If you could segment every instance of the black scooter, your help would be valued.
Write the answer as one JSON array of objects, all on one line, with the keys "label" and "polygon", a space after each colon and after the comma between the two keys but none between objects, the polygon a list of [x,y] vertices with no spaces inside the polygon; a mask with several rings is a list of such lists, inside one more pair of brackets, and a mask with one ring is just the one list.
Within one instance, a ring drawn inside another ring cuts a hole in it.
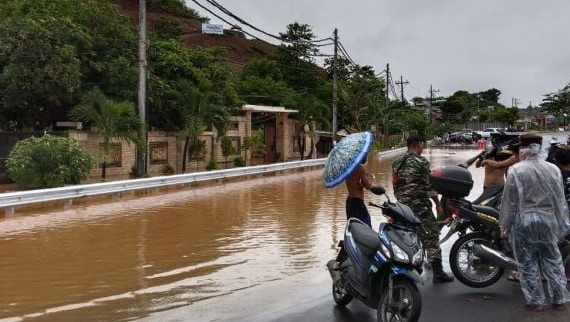
[{"label": "black scooter", "polygon": [[[415,322],[420,318],[422,302],[421,296],[416,284],[423,283],[421,276],[424,253],[423,245],[415,232],[415,228],[420,225],[420,221],[409,207],[400,203],[394,203],[389,200],[380,205],[370,203],[368,205],[382,209],[383,216],[388,218],[388,223],[381,223],[378,233],[361,221],[355,218],[348,220],[344,237],[344,242],[340,242],[341,250],[338,257],[329,261],[326,265],[333,280],[332,290],[333,298],[337,305],[345,306],[356,298],[370,307],[377,310],[377,318],[378,322],[397,321]],[[377,195],[385,195],[385,189],[381,187],[374,187],[370,190]]]}]

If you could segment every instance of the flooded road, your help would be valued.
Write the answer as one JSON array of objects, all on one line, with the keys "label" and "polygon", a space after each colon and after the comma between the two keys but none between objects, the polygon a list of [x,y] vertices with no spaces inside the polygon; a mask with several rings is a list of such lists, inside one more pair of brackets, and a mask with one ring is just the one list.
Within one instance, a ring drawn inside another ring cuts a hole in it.
[{"label": "flooded road", "polygon": [[[178,308],[191,317],[194,307],[198,321],[216,320],[216,314],[197,304],[237,294],[247,294],[258,285],[275,285],[274,293],[291,292],[287,288],[297,284],[307,286],[306,276],[316,279],[329,278],[323,266],[336,252],[336,245],[341,238],[346,218],[344,208],[346,193],[344,185],[325,191],[321,182],[321,170],[262,178],[202,188],[196,188],[130,200],[120,200],[112,203],[76,206],[66,210],[29,214],[7,219],[0,219],[0,321],[114,321],[142,319],[161,320],[161,312]],[[475,149],[426,149],[423,154],[434,166],[460,163],[477,154]],[[394,156],[380,157],[371,154],[367,166],[376,176],[375,183],[386,185],[391,197],[390,169]],[[475,183],[469,199],[474,199],[482,190],[483,170],[471,167]],[[377,227],[381,219],[378,211],[371,209],[373,226]],[[240,308],[235,306],[228,314],[237,314]]]}]

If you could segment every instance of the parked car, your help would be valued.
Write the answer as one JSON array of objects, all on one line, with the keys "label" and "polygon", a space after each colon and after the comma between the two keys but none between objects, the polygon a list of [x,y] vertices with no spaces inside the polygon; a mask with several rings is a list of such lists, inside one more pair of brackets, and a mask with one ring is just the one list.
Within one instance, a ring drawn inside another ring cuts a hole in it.
[{"label": "parked car", "polygon": [[460,132],[462,133],[461,136],[466,140],[473,140],[473,136],[474,132],[472,129],[464,129]]},{"label": "parked car", "polygon": [[481,135],[484,138],[490,138],[492,133],[500,133],[505,130],[501,128],[487,128],[482,131],[478,131],[477,134]]}]

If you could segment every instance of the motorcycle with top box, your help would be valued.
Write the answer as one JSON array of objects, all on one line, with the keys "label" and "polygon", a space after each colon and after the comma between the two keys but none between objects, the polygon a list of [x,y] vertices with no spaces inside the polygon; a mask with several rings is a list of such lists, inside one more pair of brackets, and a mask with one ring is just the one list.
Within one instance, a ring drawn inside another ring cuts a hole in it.
[{"label": "motorcycle with top box", "polygon": [[515,269],[517,264],[514,260],[505,254],[506,246],[500,237],[499,220],[499,212],[491,207],[476,205],[465,199],[473,187],[473,182],[471,174],[468,170],[460,166],[441,166],[433,169],[430,177],[431,183],[435,191],[442,195],[442,204],[446,217],[451,217],[448,234],[441,240],[440,244],[448,240],[453,234],[458,233],[459,237],[452,246],[449,257],[450,266],[454,275],[459,281],[468,286],[478,288],[490,286],[498,281],[504,273],[505,269]]}]

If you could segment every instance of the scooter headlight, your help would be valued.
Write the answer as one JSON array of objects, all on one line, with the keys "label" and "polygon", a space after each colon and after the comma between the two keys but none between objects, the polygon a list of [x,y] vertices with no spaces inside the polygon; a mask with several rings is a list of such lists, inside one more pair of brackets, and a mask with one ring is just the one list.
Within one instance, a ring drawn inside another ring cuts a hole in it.
[{"label": "scooter headlight", "polygon": [[393,242],[391,242],[391,246],[394,254],[395,259],[401,262],[405,263],[409,263],[409,258],[406,252],[399,247],[398,245]]},{"label": "scooter headlight", "polygon": [[422,264],[423,260],[424,254],[422,249],[415,253],[412,260],[412,265],[414,266],[418,266]]}]

